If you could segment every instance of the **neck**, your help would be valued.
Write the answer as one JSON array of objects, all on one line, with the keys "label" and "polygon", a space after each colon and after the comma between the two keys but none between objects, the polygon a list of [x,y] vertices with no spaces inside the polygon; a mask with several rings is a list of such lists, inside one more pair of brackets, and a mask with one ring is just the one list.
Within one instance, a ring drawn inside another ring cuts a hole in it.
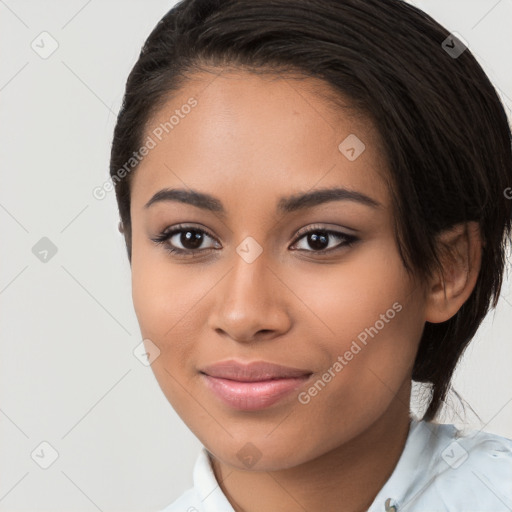
[{"label": "neck", "polygon": [[212,464],[217,481],[236,512],[255,512],[263,510],[278,510],[282,512],[292,512],[313,510],[355,512],[365,512],[393,471],[402,453],[410,427],[409,406],[410,387],[405,386],[407,391],[398,394],[386,412],[364,431],[348,442],[312,460],[291,468],[275,471],[245,471],[225,465],[222,461],[214,458]]}]

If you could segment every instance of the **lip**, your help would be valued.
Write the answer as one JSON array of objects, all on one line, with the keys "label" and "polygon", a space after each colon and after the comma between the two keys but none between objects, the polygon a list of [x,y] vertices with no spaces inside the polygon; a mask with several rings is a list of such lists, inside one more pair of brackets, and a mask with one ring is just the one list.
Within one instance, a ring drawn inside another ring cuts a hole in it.
[{"label": "lip", "polygon": [[234,360],[228,360],[204,367],[200,371],[206,386],[225,404],[231,407],[242,410],[257,410],[266,408],[277,402],[303,384],[310,377],[313,372],[302,369],[288,367],[264,361],[256,361],[248,363],[241,363]]},{"label": "lip", "polygon": [[242,363],[232,359],[223,361],[201,368],[200,371],[212,377],[227,379],[243,382],[254,382],[274,379],[302,377],[306,375],[311,375],[312,371],[308,370],[284,366],[269,362],[263,361],[254,361],[247,363]]}]

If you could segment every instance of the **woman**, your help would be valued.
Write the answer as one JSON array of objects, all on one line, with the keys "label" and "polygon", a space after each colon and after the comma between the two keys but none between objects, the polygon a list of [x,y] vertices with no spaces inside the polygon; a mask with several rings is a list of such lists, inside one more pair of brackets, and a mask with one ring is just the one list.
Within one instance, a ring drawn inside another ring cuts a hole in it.
[{"label": "woman", "polygon": [[[491,83],[464,43],[422,12],[399,0],[223,0],[183,0],[167,13],[151,33],[129,77],[112,144],[111,168],[132,275],[134,306],[156,378],[165,396],[204,446],[194,468],[194,485],[165,511],[379,511],[474,510],[494,512],[512,510],[512,440],[476,430],[463,437],[453,426],[434,423],[457,363],[500,291],[511,212],[507,191],[512,185],[511,135],[504,109]],[[409,409],[412,380],[426,384],[432,392],[424,418],[414,418]]]}]

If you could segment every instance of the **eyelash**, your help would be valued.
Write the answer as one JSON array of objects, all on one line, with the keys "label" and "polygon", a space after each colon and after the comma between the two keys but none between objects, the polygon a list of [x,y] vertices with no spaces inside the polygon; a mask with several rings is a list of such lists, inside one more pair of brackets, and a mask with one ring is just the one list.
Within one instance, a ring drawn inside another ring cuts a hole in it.
[{"label": "eyelash", "polygon": [[[216,241],[214,236],[204,229],[193,226],[180,224],[171,229],[167,229],[151,240],[157,244],[164,245],[166,251],[174,255],[184,257],[197,257],[201,253],[209,252],[217,249],[213,248],[190,250],[185,250],[174,247],[167,243],[174,235],[189,231],[206,235]],[[360,239],[353,235],[349,235],[345,233],[323,228],[320,226],[313,226],[305,230],[298,232],[295,240],[292,245],[294,245],[311,233],[320,233],[338,238],[344,241],[333,248],[318,250],[311,250],[297,249],[300,251],[310,252],[315,254],[322,255],[336,251],[346,247],[350,247]]]}]

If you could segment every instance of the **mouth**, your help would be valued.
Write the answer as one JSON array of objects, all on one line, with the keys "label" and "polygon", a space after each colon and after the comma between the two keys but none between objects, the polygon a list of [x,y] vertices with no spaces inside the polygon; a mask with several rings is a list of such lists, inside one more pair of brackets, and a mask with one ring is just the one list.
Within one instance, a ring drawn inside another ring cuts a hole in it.
[{"label": "mouth", "polygon": [[269,407],[282,399],[296,389],[301,386],[309,379],[313,372],[309,370],[288,367],[264,361],[257,361],[246,364],[231,360],[222,362],[202,368],[199,372],[207,388],[224,404],[239,410],[257,410]]}]

